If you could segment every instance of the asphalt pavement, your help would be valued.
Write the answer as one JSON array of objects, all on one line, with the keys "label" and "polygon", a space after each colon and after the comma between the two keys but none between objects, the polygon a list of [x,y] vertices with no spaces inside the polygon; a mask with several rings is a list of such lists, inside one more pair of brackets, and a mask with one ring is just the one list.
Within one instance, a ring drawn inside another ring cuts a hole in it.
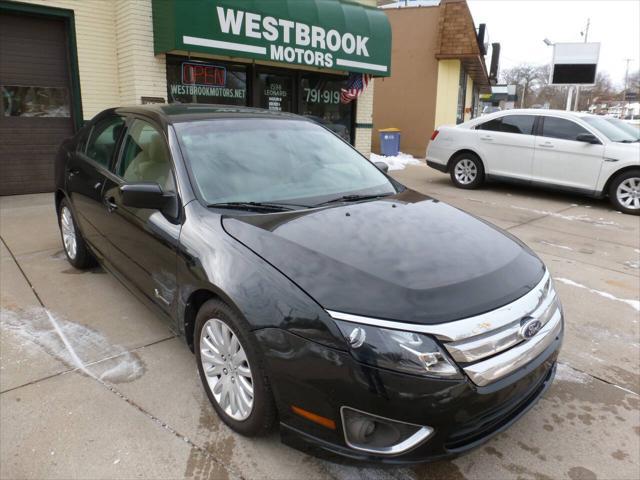
[{"label": "asphalt pavement", "polygon": [[540,402],[516,424],[475,451],[452,460],[410,467],[383,467],[369,464],[335,463],[307,455],[281,444],[277,432],[265,438],[249,439],[236,435],[218,420],[201,387],[193,356],[185,344],[113,277],[99,268],[84,272],[75,271],[66,261],[59,236],[51,194],[0,197],[0,478],[49,478],[340,479],[564,479],[640,479],[640,218],[614,212],[605,201],[518,187],[492,185],[473,191],[455,189],[445,175],[420,164],[392,174],[408,186],[490,221],[523,240],[547,263],[565,307],[566,333],[556,380]]}]

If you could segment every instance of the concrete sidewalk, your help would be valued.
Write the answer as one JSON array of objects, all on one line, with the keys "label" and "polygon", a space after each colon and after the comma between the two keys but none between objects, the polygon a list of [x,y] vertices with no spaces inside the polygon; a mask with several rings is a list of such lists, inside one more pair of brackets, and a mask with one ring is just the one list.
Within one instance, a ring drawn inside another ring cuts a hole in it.
[{"label": "concrete sidewalk", "polygon": [[61,249],[51,194],[0,198],[0,306],[0,478],[217,478],[452,479],[518,478],[631,479],[640,477],[640,330],[638,309],[640,238],[640,219],[615,213],[605,203],[538,191],[496,186],[474,192],[454,189],[446,176],[418,165],[393,174],[407,185],[476,214],[511,231],[541,255],[552,272],[565,307],[567,330],[556,382],[537,406],[514,426],[474,452],[451,461],[413,467],[388,467],[329,463],[281,445],[277,433],[263,439],[247,439],[234,434],[218,420],[201,387],[193,356],[181,339],[177,338],[115,279],[100,269],[80,273],[69,266]]}]

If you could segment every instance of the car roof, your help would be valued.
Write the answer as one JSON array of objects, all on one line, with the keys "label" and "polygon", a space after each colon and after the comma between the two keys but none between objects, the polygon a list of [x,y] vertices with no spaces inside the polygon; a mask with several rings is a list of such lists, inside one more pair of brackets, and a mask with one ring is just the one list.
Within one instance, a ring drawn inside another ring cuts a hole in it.
[{"label": "car roof", "polygon": [[275,112],[264,109],[237,106],[210,104],[152,104],[146,105],[125,106],[107,110],[120,114],[136,114],[150,117],[158,122],[162,124],[168,124],[222,118],[269,118],[290,119],[307,120],[303,117],[285,112]]},{"label": "car roof", "polygon": [[594,117],[596,116],[588,113],[548,109],[510,109],[508,110],[503,110],[480,116],[466,122],[464,124],[473,126],[479,123],[483,123],[490,120],[508,115],[513,115],[517,114],[522,115],[542,115],[555,116],[565,118],[577,118]]}]

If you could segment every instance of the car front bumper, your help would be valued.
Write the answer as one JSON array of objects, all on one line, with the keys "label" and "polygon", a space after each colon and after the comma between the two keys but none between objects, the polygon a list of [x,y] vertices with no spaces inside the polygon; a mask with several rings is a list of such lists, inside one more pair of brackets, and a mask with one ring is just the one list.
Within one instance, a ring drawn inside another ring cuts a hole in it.
[{"label": "car front bumper", "polygon": [[[331,349],[280,329],[264,329],[254,332],[263,349],[280,416],[282,441],[297,449],[319,453],[326,452],[353,459],[391,463],[418,463],[458,455],[481,444],[497,433],[507,428],[531,408],[552,383],[558,352],[562,343],[563,329],[545,350],[532,361],[505,377],[484,387],[479,387],[466,378],[462,380],[435,379],[399,373],[373,367],[356,362],[349,353]],[[427,440],[411,449],[396,455],[384,455],[356,450],[346,444],[339,409],[345,406],[392,420],[431,427],[435,430]],[[294,406],[335,421],[336,429],[326,428],[292,412]]]}]

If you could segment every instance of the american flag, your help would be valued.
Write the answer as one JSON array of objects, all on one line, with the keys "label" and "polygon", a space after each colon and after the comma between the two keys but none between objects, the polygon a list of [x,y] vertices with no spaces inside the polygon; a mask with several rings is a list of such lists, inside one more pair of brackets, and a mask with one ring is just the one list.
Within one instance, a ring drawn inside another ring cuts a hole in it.
[{"label": "american flag", "polygon": [[350,73],[347,84],[347,87],[341,89],[341,102],[346,104],[357,98],[366,88],[372,76],[368,74],[358,73]]}]

